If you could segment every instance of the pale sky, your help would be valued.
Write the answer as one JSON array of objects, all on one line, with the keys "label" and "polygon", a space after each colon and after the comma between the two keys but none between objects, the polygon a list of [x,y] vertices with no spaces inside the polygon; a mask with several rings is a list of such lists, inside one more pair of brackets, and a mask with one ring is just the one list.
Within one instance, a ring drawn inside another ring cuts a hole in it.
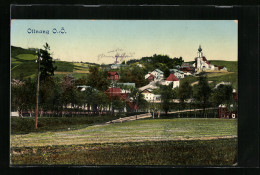
[{"label": "pale sky", "polygon": [[[125,53],[130,56],[124,60],[135,59],[139,59],[145,56],[151,56],[155,54],[163,54],[168,55],[173,58],[182,56],[185,61],[192,61],[196,57],[199,44],[202,47],[204,56],[209,60],[224,60],[237,61],[238,35],[238,22],[233,20],[12,20],[11,25],[11,45],[26,48],[42,48],[46,41],[50,46],[54,58],[58,58],[65,61],[77,61],[101,63],[112,63],[116,60],[110,57],[117,53],[109,51],[118,50],[119,54]],[[53,29],[56,28],[59,32],[63,26],[66,33],[53,34]],[[50,34],[42,33],[31,33],[35,30],[48,30]],[[98,58],[101,53],[107,57]]]}]

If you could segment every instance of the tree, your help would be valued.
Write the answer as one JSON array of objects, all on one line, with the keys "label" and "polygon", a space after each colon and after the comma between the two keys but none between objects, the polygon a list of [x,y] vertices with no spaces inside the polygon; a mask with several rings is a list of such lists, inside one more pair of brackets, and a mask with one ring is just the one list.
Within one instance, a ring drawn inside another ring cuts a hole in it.
[{"label": "tree", "polygon": [[18,110],[19,114],[19,116],[22,116],[22,111],[27,110],[28,110],[32,111],[35,106],[35,95],[36,85],[35,81],[34,81],[29,78],[24,81],[14,80],[13,81],[11,85],[11,104],[12,110]]},{"label": "tree", "polygon": [[148,80],[145,79],[144,76],[145,78],[145,73],[144,69],[141,68],[137,66],[133,65],[131,65],[131,66],[127,68],[121,69],[120,74],[120,80],[118,81],[123,82],[131,82],[136,84],[136,87],[140,87],[145,85],[148,84]]},{"label": "tree", "polygon": [[178,97],[182,105],[183,103],[184,105],[185,100],[186,100],[192,97],[192,92],[193,94],[192,87],[189,82],[186,81],[182,83],[181,84],[178,90]]},{"label": "tree", "polygon": [[167,86],[163,85],[161,85],[159,87],[159,93],[161,96],[161,108],[165,111],[166,115],[167,115],[167,114],[170,109],[170,107],[172,103],[172,99],[173,99],[175,95],[173,90],[172,87],[172,83]]},{"label": "tree", "polygon": [[203,109],[203,115],[205,115],[205,109],[209,102],[209,98],[211,94],[212,91],[210,86],[209,85],[207,76],[201,76],[200,75],[198,84],[195,88],[195,91],[194,96],[197,101],[202,105]]},{"label": "tree", "polygon": [[212,100],[215,105],[226,104],[228,107],[228,104],[232,103],[233,96],[232,95],[232,88],[233,90],[232,86],[228,85],[219,85],[218,88],[214,89],[212,95]]},{"label": "tree", "polygon": [[87,84],[93,88],[97,89],[98,90],[103,91],[107,90],[110,84],[110,83],[107,78],[107,72],[100,70],[98,66],[91,66],[89,69],[89,73],[90,71],[88,78]]},{"label": "tree", "polygon": [[40,62],[40,80],[43,81],[47,78],[54,75],[54,71],[58,68],[56,67],[54,67],[53,64],[54,63],[53,58],[52,59],[50,52],[49,54],[50,48],[50,47],[47,42],[44,46],[44,50],[42,49],[40,49],[40,53],[42,60]]}]

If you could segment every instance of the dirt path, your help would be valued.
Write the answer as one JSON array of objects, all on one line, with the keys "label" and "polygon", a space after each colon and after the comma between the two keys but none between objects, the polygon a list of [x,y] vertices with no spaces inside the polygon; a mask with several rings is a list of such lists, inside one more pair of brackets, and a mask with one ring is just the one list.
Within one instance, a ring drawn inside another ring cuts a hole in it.
[{"label": "dirt path", "polygon": [[152,116],[150,113],[145,113],[147,114],[143,114],[131,116],[127,117],[121,118],[107,122],[106,123],[106,124],[119,123],[130,121],[141,119],[153,117]]},{"label": "dirt path", "polygon": [[[186,109],[188,110],[184,110],[178,111],[168,112],[168,114],[181,113],[185,112],[189,112],[192,111],[190,112],[195,111],[201,111],[204,109]],[[219,109],[217,108],[206,108],[205,110],[215,109]]]}]

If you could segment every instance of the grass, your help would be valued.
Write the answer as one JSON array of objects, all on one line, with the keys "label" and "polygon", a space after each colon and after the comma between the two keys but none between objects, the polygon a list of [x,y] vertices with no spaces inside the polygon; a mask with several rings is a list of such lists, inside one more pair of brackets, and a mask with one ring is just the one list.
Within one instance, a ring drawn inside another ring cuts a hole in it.
[{"label": "grass", "polygon": [[102,143],[107,143],[134,142],[153,141],[176,140],[184,139],[189,140],[211,138],[236,137],[237,133],[237,120],[217,119],[212,118],[210,119],[193,119],[180,118],[176,119],[164,119],[138,120],[129,122],[104,125],[96,125],[76,130],[51,132],[31,133],[24,135],[11,135],[11,147],[23,147],[55,145],[68,145],[79,144]]},{"label": "grass", "polygon": [[76,117],[39,117],[38,120],[38,128],[39,129],[35,130],[34,125],[34,118],[26,117],[28,118],[22,118],[12,117],[11,120],[11,134],[26,134],[32,132],[38,132],[57,131],[61,131],[68,130],[69,127],[72,130],[83,128],[95,124],[103,123],[112,120],[119,118],[116,115],[115,117],[106,115],[107,116],[96,116]]},{"label": "grass", "polygon": [[91,144],[64,146],[52,146],[36,147],[14,148],[10,149],[12,153],[11,158],[11,165],[64,165],[68,164],[73,165],[161,165],[184,166],[231,166],[237,162],[237,138],[231,139],[203,140],[181,141],[170,141],[148,142],[119,143]]},{"label": "grass", "polygon": [[[184,166],[231,166],[237,162],[237,120],[223,119],[186,119],[180,118],[178,119],[147,119],[115,124],[90,126],[75,130],[65,131],[45,132],[31,133],[23,135],[19,134],[11,134],[11,165],[161,165]],[[76,119],[76,123],[80,120]],[[58,127],[60,123],[56,123]]]},{"label": "grass", "polygon": [[11,77],[12,79],[16,78],[14,79],[19,79],[20,75],[22,74],[24,77],[25,78],[33,76],[36,76],[37,70],[37,63],[29,61],[30,62],[24,62],[19,65],[18,65],[11,70]]},{"label": "grass", "polygon": [[56,72],[73,72],[74,67],[73,63],[64,61],[55,61],[54,66],[57,66],[57,68]]},{"label": "grass", "polygon": [[229,72],[237,72],[238,70],[238,62],[236,61],[225,61],[217,60],[214,60],[210,61],[211,64],[219,66],[225,66]]}]

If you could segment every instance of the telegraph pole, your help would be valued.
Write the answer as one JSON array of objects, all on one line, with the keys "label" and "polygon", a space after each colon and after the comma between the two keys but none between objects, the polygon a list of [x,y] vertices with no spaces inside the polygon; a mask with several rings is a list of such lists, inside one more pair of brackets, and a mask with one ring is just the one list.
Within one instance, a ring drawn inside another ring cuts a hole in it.
[{"label": "telegraph pole", "polygon": [[35,129],[37,129],[37,124],[39,109],[38,111],[39,101],[39,94],[40,78],[40,55],[39,51],[40,53],[39,48],[37,52],[36,50],[37,54],[37,58],[38,68],[37,79],[37,83],[36,98],[36,103],[35,118]]}]

